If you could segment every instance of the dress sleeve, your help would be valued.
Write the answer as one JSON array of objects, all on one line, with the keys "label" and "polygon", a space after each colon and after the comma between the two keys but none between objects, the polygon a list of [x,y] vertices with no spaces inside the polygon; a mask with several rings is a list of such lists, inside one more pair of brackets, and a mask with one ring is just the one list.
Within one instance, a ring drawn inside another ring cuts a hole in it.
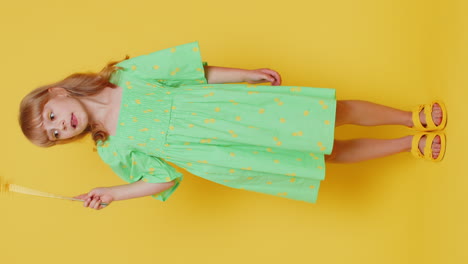
[{"label": "dress sleeve", "polygon": [[121,67],[123,71],[136,77],[150,81],[156,81],[169,86],[180,86],[186,84],[206,84],[207,80],[205,76],[204,67],[208,62],[202,62],[198,41],[180,45],[154,52],[149,54],[136,57],[118,63],[117,66]]},{"label": "dress sleeve", "polygon": [[135,151],[107,148],[103,148],[98,148],[99,156],[108,164],[117,175],[125,181],[131,183],[142,180],[142,181],[152,183],[161,183],[173,181],[175,184],[170,188],[151,197],[165,202],[169,197],[178,187],[183,178],[183,174],[179,172],[173,167],[168,164],[163,160],[157,157],[153,156],[137,151]]}]

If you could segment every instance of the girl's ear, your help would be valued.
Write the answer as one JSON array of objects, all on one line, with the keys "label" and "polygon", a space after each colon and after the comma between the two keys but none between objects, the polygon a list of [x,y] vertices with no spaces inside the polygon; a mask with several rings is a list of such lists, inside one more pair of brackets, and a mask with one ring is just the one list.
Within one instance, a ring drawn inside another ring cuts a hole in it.
[{"label": "girl's ear", "polygon": [[52,87],[47,90],[54,95],[58,95],[67,96],[69,94],[67,90],[63,88],[59,87]]}]

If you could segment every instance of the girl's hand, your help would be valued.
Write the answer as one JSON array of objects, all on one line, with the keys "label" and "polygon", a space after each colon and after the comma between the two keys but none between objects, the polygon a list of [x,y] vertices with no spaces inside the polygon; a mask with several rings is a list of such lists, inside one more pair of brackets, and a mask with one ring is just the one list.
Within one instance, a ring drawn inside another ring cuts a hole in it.
[{"label": "girl's hand", "polygon": [[272,86],[276,86],[281,85],[281,77],[278,72],[275,71],[270,69],[265,68],[261,68],[263,69],[250,70],[247,75],[245,81],[252,84],[259,83],[270,82]]},{"label": "girl's hand", "polygon": [[73,198],[81,199],[85,201],[84,202],[83,206],[86,207],[90,207],[88,208],[99,210],[106,207],[106,205],[101,205],[101,203],[107,203],[108,205],[115,199],[113,194],[112,193],[110,188],[104,187],[99,187],[101,188],[96,188],[90,191],[89,193],[80,195]]}]

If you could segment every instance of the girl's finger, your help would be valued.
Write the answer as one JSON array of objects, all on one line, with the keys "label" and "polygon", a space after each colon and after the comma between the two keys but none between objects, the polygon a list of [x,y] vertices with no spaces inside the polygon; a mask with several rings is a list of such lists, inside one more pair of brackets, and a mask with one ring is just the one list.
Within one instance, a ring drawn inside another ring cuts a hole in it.
[{"label": "girl's finger", "polygon": [[272,78],[274,79],[276,78],[274,73],[276,73],[272,70],[268,69],[264,69],[263,68],[262,73],[270,79]]},{"label": "girl's finger", "polygon": [[100,206],[101,201],[99,197],[98,199],[97,197],[96,202],[93,208],[97,210]]},{"label": "girl's finger", "polygon": [[281,79],[278,73],[274,71],[271,71],[271,75],[273,76],[274,80],[274,84],[277,85],[279,84]]},{"label": "girl's finger", "polygon": [[270,69],[262,69],[262,73],[263,72],[270,75],[274,75],[275,71],[274,71]]},{"label": "girl's finger", "polygon": [[271,84],[273,85],[277,85],[281,84],[281,78],[278,72],[275,71],[270,69],[264,69],[264,71],[268,73],[275,79],[274,83]]},{"label": "girl's finger", "polygon": [[273,76],[266,74],[265,74],[263,78],[266,82],[274,82],[275,80]]},{"label": "girl's finger", "polygon": [[86,198],[83,206],[86,207],[88,207],[90,203],[91,199],[92,198]]},{"label": "girl's finger", "polygon": [[72,198],[78,199],[82,199],[83,200],[86,196],[86,194],[80,194],[82,195],[75,196]]},{"label": "girl's finger", "polygon": [[277,82],[276,78],[273,76],[272,76],[268,78],[268,81],[272,84],[270,85],[275,85]]},{"label": "girl's finger", "polygon": [[277,80],[276,83],[276,85],[280,85],[281,83],[281,77],[279,73],[275,72],[274,72],[276,80]]},{"label": "girl's finger", "polygon": [[90,208],[95,208],[96,204],[96,198],[95,198],[93,199],[92,199],[89,205]]},{"label": "girl's finger", "polygon": [[97,209],[98,209],[100,205],[101,201],[100,197],[97,197],[94,207],[92,208]]},{"label": "girl's finger", "polygon": [[277,86],[280,85],[281,85],[281,80],[279,79],[277,79],[273,85]]}]

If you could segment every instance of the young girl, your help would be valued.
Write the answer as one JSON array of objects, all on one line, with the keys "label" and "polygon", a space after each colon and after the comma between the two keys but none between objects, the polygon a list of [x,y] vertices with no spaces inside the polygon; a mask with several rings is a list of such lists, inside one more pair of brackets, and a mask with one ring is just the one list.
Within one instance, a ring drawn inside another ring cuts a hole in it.
[{"label": "young girl", "polygon": [[[384,125],[402,125],[421,131],[443,130],[446,123],[446,112],[443,103],[439,101],[416,107],[412,113],[360,100],[336,101],[334,89],[291,86],[281,86],[281,77],[276,71],[269,69],[248,70],[209,66],[201,60],[198,42],[192,42],[123,61],[110,63],[99,73],[74,74],[59,82],[38,88],[27,95],[21,103],[19,120],[23,133],[34,144],[44,147],[71,142],[91,133],[100,156],[128,185],[98,188],[76,197],[84,200],[84,207],[102,209],[104,203],[149,195],[165,202],[179,185],[183,174],[167,164],[166,159],[196,175],[226,186],[315,203],[321,182],[325,175],[325,162],[347,163],[363,161],[409,151],[417,157],[441,161],[445,149],[445,135],[437,132],[423,133],[390,140],[377,139],[334,140],[334,127],[346,124],[369,126]],[[270,82],[273,86],[258,86],[254,84]],[[243,82],[249,84],[222,84]]]}]

